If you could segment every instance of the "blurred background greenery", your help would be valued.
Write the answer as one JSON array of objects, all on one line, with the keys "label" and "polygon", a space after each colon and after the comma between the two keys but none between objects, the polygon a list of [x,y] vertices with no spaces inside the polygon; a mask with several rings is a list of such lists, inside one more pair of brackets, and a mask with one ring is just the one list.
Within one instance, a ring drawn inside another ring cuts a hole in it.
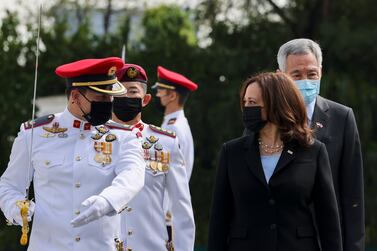
[{"label": "blurred background greenery", "polygon": [[[77,59],[113,56],[120,56],[122,45],[127,45],[126,61],[142,65],[149,75],[151,85],[156,79],[156,66],[160,65],[184,74],[199,84],[199,90],[192,95],[185,109],[191,126],[195,143],[195,166],[190,184],[197,228],[196,245],[198,250],[205,250],[211,196],[218,151],[222,142],[241,135],[243,130],[240,118],[238,95],[240,84],[247,76],[262,71],[273,71],[277,68],[276,55],[281,44],[293,38],[306,37],[318,41],[323,49],[324,57],[321,95],[354,108],[362,142],[365,167],[366,229],[367,244],[369,248],[377,247],[377,213],[377,173],[377,118],[376,114],[377,96],[377,47],[374,43],[377,39],[377,2],[373,0],[214,0],[182,1],[177,4],[150,5],[145,1],[131,1],[94,0],[88,1],[54,0],[43,9],[37,97],[63,94],[64,82],[55,75],[54,71],[57,66]],[[17,1],[17,9],[24,9],[23,15],[13,8],[4,9],[0,22],[0,127],[0,174],[6,169],[12,143],[21,123],[31,118],[31,104],[35,62],[37,19],[37,5],[23,6],[24,1]],[[0,215],[0,251],[24,250],[18,243],[21,228],[6,226],[4,217]],[[162,116],[149,106],[144,113],[144,121],[160,125]]]}]

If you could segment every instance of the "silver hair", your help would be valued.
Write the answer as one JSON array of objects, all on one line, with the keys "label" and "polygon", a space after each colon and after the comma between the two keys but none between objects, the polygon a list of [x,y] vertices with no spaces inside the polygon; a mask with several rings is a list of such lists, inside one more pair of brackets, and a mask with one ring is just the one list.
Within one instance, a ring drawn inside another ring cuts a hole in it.
[{"label": "silver hair", "polygon": [[311,53],[313,53],[316,58],[319,67],[322,67],[322,52],[320,47],[319,44],[309,39],[301,38],[299,39],[294,39],[287,42],[280,47],[277,56],[277,60],[279,67],[280,70],[284,72],[286,71],[286,61],[289,55],[305,55]]},{"label": "silver hair", "polygon": [[146,93],[147,95],[147,84],[145,83],[140,82],[141,85],[143,89],[145,95]]}]

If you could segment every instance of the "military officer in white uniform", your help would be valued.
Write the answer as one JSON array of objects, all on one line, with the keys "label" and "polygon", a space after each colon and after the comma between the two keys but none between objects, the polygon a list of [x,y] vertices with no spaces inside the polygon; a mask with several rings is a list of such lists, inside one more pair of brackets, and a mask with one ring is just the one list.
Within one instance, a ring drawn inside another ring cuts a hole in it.
[{"label": "military officer in white uniform", "polygon": [[194,148],[193,139],[189,124],[184,112],[184,105],[188,98],[190,93],[196,91],[198,87],[197,84],[188,79],[182,75],[159,66],[157,69],[158,81],[152,88],[157,88],[156,103],[157,108],[164,112],[163,122],[161,126],[163,128],[176,132],[179,139],[180,144],[185,160],[188,179],[190,179],[192,173],[194,161]]},{"label": "military officer in white uniform", "polygon": [[[151,95],[147,93],[147,75],[142,67],[132,64],[126,64],[123,69],[117,72],[118,79],[122,82],[129,92],[123,97],[114,97],[113,114],[113,120],[121,124],[132,125],[143,133],[142,146],[146,162],[145,171],[145,185],[139,194],[129,203],[129,207],[123,214],[122,228],[124,241],[128,250],[139,251],[160,251],[173,250],[186,251],[192,251],[194,247],[195,227],[187,176],[183,156],[179,148],[178,140],[175,134],[155,126],[147,124],[141,121],[141,112],[151,99]],[[165,188],[168,192],[174,217],[168,232],[166,226],[163,205]]]},{"label": "military officer in white uniform", "polygon": [[117,251],[114,239],[120,237],[120,213],[126,208],[128,202],[143,188],[145,162],[143,158],[141,144],[134,131],[126,127],[119,129],[103,125],[111,116],[111,95],[122,95],[126,90],[117,80],[115,76],[116,69],[122,68],[123,62],[121,58],[113,58],[83,60],[57,67],[56,74],[67,79],[67,88],[68,104],[66,109],[61,113],[40,118],[23,124],[13,146],[8,167],[1,177],[0,184],[0,207],[9,221],[15,224],[23,224],[17,204],[25,199],[25,188],[29,186],[31,180],[34,180],[35,206],[32,201],[29,210],[29,221],[34,211],[33,226],[28,251],[83,251],[88,250]]}]

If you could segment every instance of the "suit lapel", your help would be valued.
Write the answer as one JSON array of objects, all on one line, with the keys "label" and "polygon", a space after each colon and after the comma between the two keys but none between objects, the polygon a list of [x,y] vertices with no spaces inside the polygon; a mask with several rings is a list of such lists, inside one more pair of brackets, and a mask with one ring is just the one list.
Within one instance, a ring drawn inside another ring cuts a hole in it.
[{"label": "suit lapel", "polygon": [[315,138],[321,141],[326,134],[329,117],[328,113],[329,107],[325,99],[320,96],[317,96],[316,104],[315,107],[312,120],[311,127],[314,131],[314,134]]},{"label": "suit lapel", "polygon": [[288,142],[284,147],[280,157],[273,174],[271,178],[277,173],[281,171],[283,169],[295,158],[295,154],[296,148],[295,149],[296,143],[292,142]]},{"label": "suit lapel", "polygon": [[267,181],[266,180],[261,162],[260,154],[259,149],[258,142],[254,134],[249,135],[251,136],[246,136],[245,139],[244,149],[245,149],[245,156],[248,168],[257,179],[266,187],[268,187]]}]

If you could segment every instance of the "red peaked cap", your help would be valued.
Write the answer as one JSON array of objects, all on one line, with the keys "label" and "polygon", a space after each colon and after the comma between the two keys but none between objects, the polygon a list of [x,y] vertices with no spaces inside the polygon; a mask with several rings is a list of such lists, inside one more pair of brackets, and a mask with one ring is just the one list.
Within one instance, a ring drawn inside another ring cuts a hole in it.
[{"label": "red peaked cap", "polygon": [[95,59],[85,59],[62,65],[56,68],[55,73],[59,76],[67,79],[67,83],[68,87],[88,87],[95,91],[106,94],[115,96],[124,94],[126,91],[123,85],[118,82],[115,74],[117,70],[122,68],[124,64],[121,58],[115,57],[107,57],[109,58]]},{"label": "red peaked cap", "polygon": [[124,64],[121,58],[115,57],[107,57],[109,58],[97,59],[85,59],[66,64],[60,66],[56,68],[55,73],[59,76],[63,78],[73,78],[86,75],[99,75],[103,74],[107,75],[112,67],[116,67],[117,70],[122,68]]},{"label": "red peaked cap", "polygon": [[165,85],[169,86],[176,87],[176,86],[185,88],[192,92],[196,90],[198,87],[198,85],[184,76],[178,73],[168,70],[161,66],[158,66],[157,70],[157,74],[159,79],[159,83],[158,81],[155,86],[164,88]]},{"label": "red peaked cap", "polygon": [[148,79],[146,72],[141,66],[134,64],[125,64],[122,69],[118,70],[116,73],[116,75],[119,81],[122,82],[132,82],[136,81],[138,82],[147,83]]}]

